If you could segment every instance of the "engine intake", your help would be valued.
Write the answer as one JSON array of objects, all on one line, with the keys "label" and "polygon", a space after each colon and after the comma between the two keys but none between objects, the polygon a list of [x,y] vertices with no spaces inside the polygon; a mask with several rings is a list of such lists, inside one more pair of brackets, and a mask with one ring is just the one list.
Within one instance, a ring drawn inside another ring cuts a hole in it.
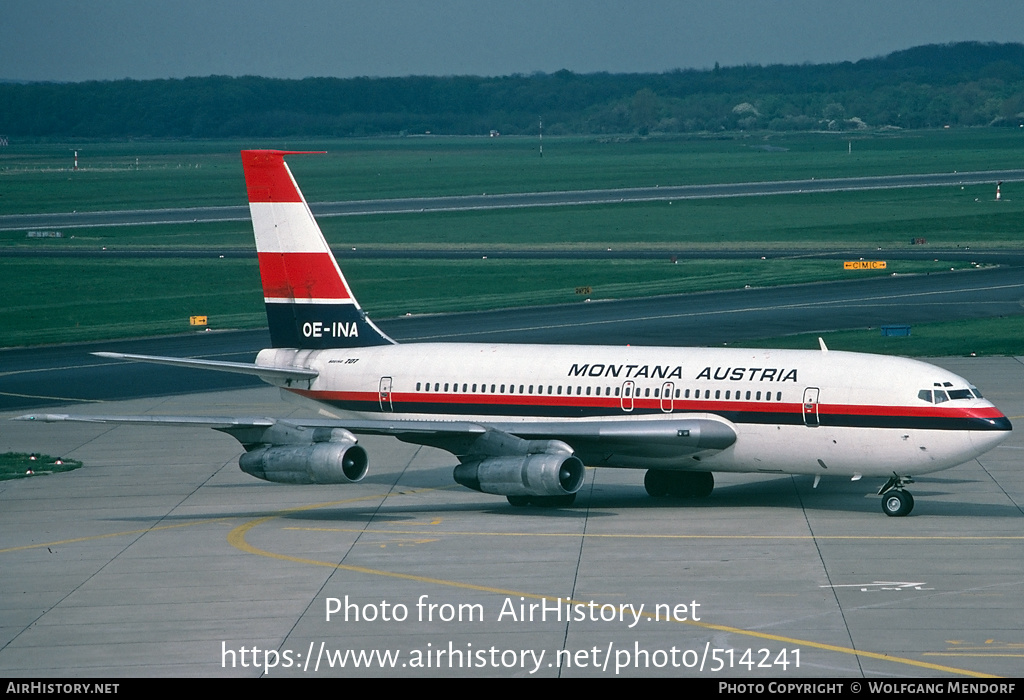
[{"label": "engine intake", "polygon": [[581,488],[584,479],[585,467],[581,460],[574,456],[563,454],[525,454],[523,455],[495,457],[465,462],[456,467],[453,474],[455,481],[464,486],[481,492],[499,495],[553,496],[574,494]]},{"label": "engine intake", "polygon": [[304,446],[281,445],[257,448],[243,454],[239,459],[239,465],[242,471],[258,478],[271,482],[295,484],[334,484],[358,482],[367,474],[368,458],[366,451],[357,444],[322,442]]}]

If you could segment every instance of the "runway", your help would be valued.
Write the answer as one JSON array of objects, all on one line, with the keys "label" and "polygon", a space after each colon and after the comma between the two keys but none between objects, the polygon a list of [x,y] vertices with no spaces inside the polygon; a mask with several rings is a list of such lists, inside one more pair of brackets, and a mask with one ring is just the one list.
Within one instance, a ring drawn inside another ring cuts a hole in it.
[{"label": "runway", "polygon": [[[365,438],[372,472],[362,484],[298,488],[259,482],[237,469],[238,443],[211,430],[1,422],[0,451],[42,450],[83,460],[80,471],[0,483],[0,582],[0,676],[12,677],[225,676],[647,677],[661,675],[756,681],[769,679],[1017,676],[1023,624],[1022,431],[975,462],[916,480],[917,508],[908,519],[882,515],[874,483],[825,479],[816,490],[805,477],[720,475],[714,495],[698,505],[656,501],[644,494],[641,471],[591,469],[574,507],[557,510],[512,509],[504,500],[452,485],[452,456],[382,438]],[[299,415],[268,387],[74,406],[75,412]],[[975,381],[1014,421],[1024,417],[1024,364],[1020,358],[962,358],[936,362]]]},{"label": "runway", "polygon": [[[313,203],[309,206],[317,218],[340,216],[480,210],[549,206],[565,206],[672,200],[870,190],[915,187],[956,186],[1024,180],[1024,169],[844,178],[823,178],[804,180],[715,184],[571,191],[473,195]],[[249,220],[249,207],[242,206],[196,207],[171,209],[0,215],[0,231],[40,228],[72,229],[102,226],[155,225]]]}]

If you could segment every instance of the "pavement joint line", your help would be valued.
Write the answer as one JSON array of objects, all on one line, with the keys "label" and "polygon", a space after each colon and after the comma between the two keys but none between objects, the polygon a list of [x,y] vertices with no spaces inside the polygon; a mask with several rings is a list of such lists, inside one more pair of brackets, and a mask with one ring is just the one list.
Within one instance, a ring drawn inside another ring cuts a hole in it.
[{"label": "pavement joint line", "polygon": [[150,532],[180,528],[203,524],[226,522],[229,518],[220,517],[210,520],[198,520],[193,522],[154,526],[147,528],[94,535],[42,543],[0,549],[0,554],[33,549],[65,545],[110,538],[142,534]]},{"label": "pavement joint line", "polygon": [[[231,530],[227,537],[229,544],[246,553],[301,564],[324,567],[369,575],[405,580],[508,596],[519,596],[525,599],[564,602],[569,605],[588,604],[588,602],[548,595],[531,593],[437,578],[323,561],[278,553],[256,547],[247,542],[246,535],[255,528],[270,521],[296,513],[367,500],[387,499],[392,494],[376,494],[320,504],[311,504],[282,510],[244,523]],[[990,674],[880,653],[766,633],[729,626],[690,620],[684,620],[677,623],[714,631],[797,645],[811,648],[900,664],[963,676],[982,678],[993,678],[998,677]],[[431,488],[405,491],[405,495],[437,490]],[[644,617],[653,618],[653,613],[643,613]]]}]

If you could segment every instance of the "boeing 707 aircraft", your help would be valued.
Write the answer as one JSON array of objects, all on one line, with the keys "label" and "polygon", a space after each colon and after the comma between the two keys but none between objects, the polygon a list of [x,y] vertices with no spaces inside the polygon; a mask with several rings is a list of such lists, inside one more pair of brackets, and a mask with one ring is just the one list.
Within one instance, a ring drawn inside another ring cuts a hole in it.
[{"label": "boeing 707 aircraft", "polygon": [[1011,422],[965,379],[933,365],[905,358],[831,351],[821,342],[819,350],[763,350],[664,347],[441,343],[396,344],[369,319],[356,300],[285,161],[295,151],[257,150],[241,152],[272,344],[252,364],[108,353],[104,357],[253,374],[280,388],[285,397],[313,405],[329,418],[297,423],[271,418],[30,415],[26,420],[206,425],[236,437],[245,449],[239,460],[242,471],[268,481],[301,484],[357,482],[367,473],[368,457],[356,435],[377,434],[449,451],[459,459],[453,478],[465,487],[506,497],[511,505],[569,506],[583,483],[585,466],[647,470],[643,481],[650,496],[705,497],[712,493],[714,471],[808,475],[883,478],[881,509],[889,516],[907,516],[915,502],[905,487],[914,476],[951,468],[989,451],[1009,435]]}]

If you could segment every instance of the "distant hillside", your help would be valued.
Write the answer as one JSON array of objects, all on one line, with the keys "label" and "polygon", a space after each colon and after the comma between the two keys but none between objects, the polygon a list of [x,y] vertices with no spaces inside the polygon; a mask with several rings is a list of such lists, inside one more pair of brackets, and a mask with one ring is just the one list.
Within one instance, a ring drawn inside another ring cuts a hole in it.
[{"label": "distant hillside", "polygon": [[727,131],[760,129],[795,130],[998,125],[1017,126],[1024,118],[1024,44],[959,43],[916,47],[878,58],[833,64],[790,66],[743,66],[649,74],[576,74],[571,72],[497,77],[312,78],[301,80],[217,76],[171,80],[64,83],[0,83],[0,135],[17,138],[224,137],[340,136],[414,133],[485,134],[494,129],[507,134],[537,133],[538,117],[543,117],[546,134],[576,134]]}]

